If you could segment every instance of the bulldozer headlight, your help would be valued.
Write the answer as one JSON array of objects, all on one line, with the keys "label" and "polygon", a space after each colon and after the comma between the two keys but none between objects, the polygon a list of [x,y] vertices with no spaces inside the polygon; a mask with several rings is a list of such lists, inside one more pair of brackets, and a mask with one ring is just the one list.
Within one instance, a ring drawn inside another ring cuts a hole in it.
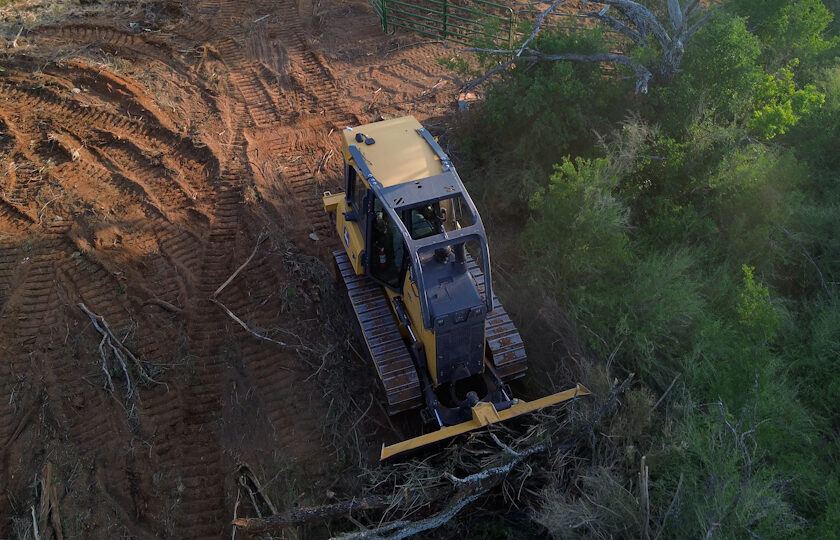
[{"label": "bulldozer headlight", "polygon": [[445,319],[444,318],[440,318],[436,320],[436,324],[438,327],[442,327],[444,325],[445,321]]}]

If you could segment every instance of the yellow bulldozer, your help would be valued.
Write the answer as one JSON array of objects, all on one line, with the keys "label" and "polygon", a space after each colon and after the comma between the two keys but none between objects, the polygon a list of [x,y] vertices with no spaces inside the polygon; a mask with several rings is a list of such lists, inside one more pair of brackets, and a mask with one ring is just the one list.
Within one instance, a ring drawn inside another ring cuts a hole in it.
[{"label": "yellow bulldozer", "polygon": [[530,402],[514,399],[507,383],[524,375],[528,365],[522,337],[492,290],[490,259],[484,224],[447,154],[415,118],[406,116],[343,130],[344,193],[324,193],[323,204],[332,215],[344,249],[334,252],[338,280],[343,282],[359,324],[367,352],[375,366],[384,389],[389,415],[420,408],[423,421],[435,426],[438,430],[382,448],[383,459],[589,393],[583,385]]}]

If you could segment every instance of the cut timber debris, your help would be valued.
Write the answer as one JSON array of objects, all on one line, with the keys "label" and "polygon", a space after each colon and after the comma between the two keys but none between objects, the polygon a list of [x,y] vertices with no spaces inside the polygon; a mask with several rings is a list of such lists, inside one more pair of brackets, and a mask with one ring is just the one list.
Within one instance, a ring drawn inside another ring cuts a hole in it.
[{"label": "cut timber debris", "polygon": [[[551,442],[553,435],[531,433],[517,442],[526,444],[524,448],[516,448],[502,442],[493,432],[488,435],[499,451],[492,453],[496,466],[487,464],[488,451],[484,449],[479,453],[484,464],[478,472],[461,477],[441,469],[425,467],[428,474],[420,474],[420,481],[395,482],[396,489],[391,494],[369,494],[341,502],[315,507],[292,508],[270,516],[253,518],[235,518],[231,523],[238,529],[249,534],[276,533],[284,529],[318,519],[338,518],[356,511],[385,510],[386,515],[398,509],[407,517],[422,508],[441,502],[438,510],[425,518],[412,521],[404,518],[388,522],[374,519],[376,526],[365,528],[355,520],[349,518],[363,529],[338,535],[339,540],[374,538],[403,539],[439,528],[453,519],[465,508],[505,482],[509,475],[526,460],[541,454],[552,455],[572,451],[592,434],[598,423],[609,411],[616,400],[629,386],[633,378],[632,374],[614,388],[581,428],[563,440]],[[416,471],[423,468],[422,463],[407,464],[407,470]],[[392,469],[389,478],[397,469]]]},{"label": "cut timber debris", "polygon": [[57,488],[53,480],[53,463],[47,462],[42,471],[40,481],[40,498],[36,520],[35,506],[32,507],[33,517],[33,530],[39,537],[48,538],[54,537],[58,540],[63,540],[63,536],[61,518],[59,511]]},{"label": "cut timber debris", "polygon": [[305,507],[289,509],[279,514],[262,518],[242,518],[233,520],[232,524],[250,534],[278,531],[288,527],[303,523],[319,518],[328,518],[341,516],[357,510],[368,510],[388,507],[392,502],[392,498],[380,496],[359,497],[348,501],[317,507]]}]

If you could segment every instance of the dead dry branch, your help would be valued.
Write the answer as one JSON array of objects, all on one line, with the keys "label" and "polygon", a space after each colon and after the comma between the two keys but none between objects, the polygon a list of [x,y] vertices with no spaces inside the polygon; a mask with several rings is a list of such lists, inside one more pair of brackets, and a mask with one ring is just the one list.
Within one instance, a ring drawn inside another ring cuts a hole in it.
[{"label": "dead dry branch", "polygon": [[[259,235],[256,243],[250,255],[214,292],[209,299],[210,302],[218,306],[235,322],[254,337],[263,341],[270,342],[282,347],[294,350],[298,352],[306,352],[311,353],[315,351],[301,343],[299,344],[292,344],[269,337],[252,329],[216,297],[227,287],[252,260],[256,254],[260,246],[267,238],[263,231]],[[296,337],[300,338],[290,332],[286,332]]]},{"label": "dead dry branch", "polygon": [[52,535],[58,540],[63,540],[63,530],[59,511],[58,494],[57,487],[54,481],[53,474],[53,463],[47,462],[43,469],[39,483],[40,491],[40,497],[37,528],[35,528],[43,533],[52,530]]},{"label": "dead dry branch", "polygon": [[106,380],[106,388],[113,393],[114,387],[110,372],[107,351],[110,351],[112,355],[117,361],[126,378],[126,394],[129,398],[133,393],[133,388],[128,364],[130,361],[142,382],[150,384],[164,384],[152,378],[144,365],[114,334],[104,317],[93,313],[85,304],[80,302],[76,305],[87,315],[94,327],[102,337],[99,346],[99,350],[102,361],[102,367]]},{"label": "dead dry branch", "polygon": [[262,518],[248,518],[234,519],[232,523],[245,532],[251,534],[256,534],[268,532],[275,532],[291,526],[311,521],[315,519],[336,517],[348,514],[354,511],[385,508],[393,502],[390,498],[380,496],[359,497],[348,501],[317,507],[308,507],[294,508],[273,516]]}]

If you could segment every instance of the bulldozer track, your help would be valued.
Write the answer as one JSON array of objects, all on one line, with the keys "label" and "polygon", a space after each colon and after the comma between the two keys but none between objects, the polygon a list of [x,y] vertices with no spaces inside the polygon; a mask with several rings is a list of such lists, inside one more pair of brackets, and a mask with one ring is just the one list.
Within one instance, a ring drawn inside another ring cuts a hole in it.
[{"label": "bulldozer track", "polygon": [[[37,399],[37,395],[27,395],[24,382],[34,383],[23,375],[37,368],[46,375],[38,384],[42,386],[46,414],[50,415],[66,429],[66,448],[73,448],[79,459],[91,458],[98,455],[121,453],[121,442],[129,431],[127,425],[113,420],[122,417],[115,412],[120,407],[99,389],[80,378],[78,361],[60,348],[44,348],[43,343],[45,335],[58,342],[69,339],[69,326],[57,324],[62,320],[61,312],[55,309],[66,289],[78,286],[77,297],[121,328],[126,322],[125,314],[113,297],[116,295],[113,276],[96,263],[68,257],[68,246],[65,236],[71,224],[64,222],[46,226],[43,240],[37,250],[19,260],[14,297],[4,302],[4,311],[13,311],[17,322],[12,333],[6,324],[0,332],[0,340],[9,346],[3,353],[9,377],[3,380],[12,382],[23,400],[28,398]],[[8,426],[3,428],[5,445],[14,443]],[[3,417],[23,421],[20,412],[13,410]],[[121,474],[119,469],[109,475],[110,481],[118,482]],[[85,413],[88,406],[98,411],[98,416]],[[16,258],[24,254],[19,250],[12,250],[11,257]],[[13,403],[14,395],[9,395],[4,403]]]},{"label": "bulldozer track", "polygon": [[[485,325],[485,337],[494,367],[504,382],[509,382],[524,376],[527,369],[527,357],[522,339],[515,325],[494,293],[493,298],[494,309],[487,314]],[[477,285],[480,294],[485,294],[485,278],[477,263],[469,255],[467,267]]]},{"label": "bulldozer track", "polygon": [[333,252],[337,267],[355,313],[372,360],[384,388],[388,412],[392,414],[417,408],[423,406],[423,398],[416,368],[406,345],[394,321],[394,317],[382,287],[366,276],[357,276],[345,251],[339,250]]}]

